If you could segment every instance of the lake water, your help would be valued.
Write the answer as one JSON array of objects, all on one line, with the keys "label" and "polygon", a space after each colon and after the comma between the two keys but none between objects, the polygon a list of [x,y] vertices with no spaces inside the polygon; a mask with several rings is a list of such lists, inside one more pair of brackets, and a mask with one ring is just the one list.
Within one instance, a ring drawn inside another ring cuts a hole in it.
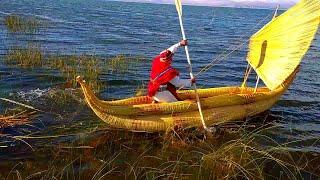
[{"label": "lake water", "polygon": [[[60,0],[0,0],[0,96],[6,98],[20,100],[40,109],[65,115],[62,121],[54,115],[44,113],[37,116],[36,122],[29,126],[25,125],[2,129],[0,133],[11,136],[31,134],[54,135],[58,127],[74,127],[80,129],[68,131],[78,133],[96,126],[103,126],[87,107],[73,102],[62,107],[55,106],[55,102],[50,103],[47,97],[52,88],[65,81],[58,72],[40,68],[30,69],[9,66],[3,61],[9,49],[14,46],[27,44],[32,42],[40,44],[43,51],[49,54],[91,54],[104,57],[109,57],[121,54],[136,56],[142,56],[150,59],[164,49],[179,41],[181,37],[180,29],[175,7],[170,5],[116,2],[100,0],[78,0],[74,1]],[[184,6],[183,12],[186,35],[189,41],[189,49],[195,73],[199,72],[203,67],[215,59],[220,59],[212,68],[198,76],[197,81],[199,87],[212,87],[236,85],[241,84],[246,65],[247,39],[272,18],[273,10],[259,9],[243,9]],[[320,38],[319,31],[309,51],[303,60],[300,71],[289,89],[269,112],[270,116],[276,117],[277,121],[273,122],[276,127],[265,132],[279,143],[296,141],[288,145],[293,151],[320,153],[320,145],[318,141],[320,133]],[[129,73],[120,77],[114,74],[104,73],[99,77],[101,81],[107,82],[108,86],[101,91],[100,96],[106,99],[115,98],[122,98],[132,96],[139,82],[148,82],[150,63],[139,65],[136,73]],[[35,17],[48,23],[48,27],[39,30],[38,34],[30,35],[10,33],[4,23],[4,18],[10,14],[16,14],[26,16]],[[1,146],[11,148],[0,148],[0,159],[5,159],[10,164],[26,157],[33,157],[25,150],[21,152],[16,150],[26,145],[1,136]],[[187,62],[182,48],[174,57],[174,66],[179,69],[183,77],[188,78]],[[28,142],[33,146],[37,147],[69,142],[69,138],[58,139],[42,142]],[[230,52],[243,42],[244,46],[226,58],[220,58]],[[8,106],[6,102],[0,102],[1,112]],[[254,74],[248,85],[254,86]]]}]

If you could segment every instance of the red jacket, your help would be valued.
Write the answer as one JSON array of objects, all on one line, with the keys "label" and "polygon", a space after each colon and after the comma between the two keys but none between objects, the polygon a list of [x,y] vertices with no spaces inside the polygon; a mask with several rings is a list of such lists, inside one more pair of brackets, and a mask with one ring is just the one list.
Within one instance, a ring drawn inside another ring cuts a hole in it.
[{"label": "red jacket", "polygon": [[[152,64],[150,75],[150,81],[148,87],[148,96],[152,97],[153,96],[154,96],[159,89],[160,85],[166,85],[174,78],[179,75],[179,72],[170,65],[172,64],[167,61],[164,62],[160,61],[160,54],[153,59]],[[168,91],[172,92],[171,90]]]}]

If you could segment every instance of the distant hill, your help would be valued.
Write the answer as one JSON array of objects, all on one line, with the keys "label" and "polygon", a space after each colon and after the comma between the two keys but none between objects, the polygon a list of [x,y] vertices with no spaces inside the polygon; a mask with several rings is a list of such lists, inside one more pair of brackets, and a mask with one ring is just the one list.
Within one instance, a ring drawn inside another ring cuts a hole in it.
[{"label": "distant hill", "polygon": [[[298,0],[245,0],[216,0],[212,1],[204,0],[183,0],[183,4],[194,5],[206,6],[225,7],[248,8],[274,8],[279,4],[280,4],[280,8],[285,9],[290,7],[295,4]],[[117,1],[134,2],[154,3],[161,4],[171,4],[175,1],[173,0],[119,0]]]}]

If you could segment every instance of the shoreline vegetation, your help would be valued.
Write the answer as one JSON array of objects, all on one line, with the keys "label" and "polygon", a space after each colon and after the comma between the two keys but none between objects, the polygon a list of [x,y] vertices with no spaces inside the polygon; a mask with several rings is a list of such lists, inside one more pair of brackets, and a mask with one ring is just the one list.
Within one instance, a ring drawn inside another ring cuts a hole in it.
[{"label": "shoreline vegetation", "polygon": [[[319,171],[319,156],[308,153],[290,151],[286,144],[279,144],[263,134],[265,130],[273,127],[261,127],[253,131],[243,127],[235,131],[231,131],[222,129],[213,136],[204,137],[202,132],[194,129],[181,131],[177,130],[163,134],[156,133],[152,134],[140,133],[111,129],[105,126],[95,130],[84,129],[78,134],[62,134],[68,131],[63,129],[51,136],[32,135],[11,137],[13,139],[21,140],[26,149],[23,153],[34,158],[28,159],[18,159],[14,162],[0,163],[0,168],[6,171],[0,177],[14,179],[18,178],[27,179],[33,178],[42,179],[101,179],[108,178],[145,179],[169,178],[186,179],[263,179],[268,178],[301,179],[305,177],[318,177]],[[262,147],[256,141],[268,141],[270,146]],[[20,152],[13,148],[7,147],[8,151]],[[69,141],[60,141],[67,137]],[[52,143],[40,143],[45,140]],[[42,145],[30,145],[38,143]]]},{"label": "shoreline vegetation", "polygon": [[31,123],[31,121],[34,117],[37,111],[23,110],[17,108],[15,109],[7,109],[7,113],[6,111],[2,116],[0,113],[0,129],[6,128],[9,127],[13,127],[21,125],[25,125],[29,123]]},{"label": "shoreline vegetation", "polygon": [[[70,104],[69,98],[73,92],[55,92],[49,95],[53,105],[63,113],[69,112],[63,109],[81,108],[79,110],[66,115],[65,119],[72,116],[76,120],[85,113],[89,114],[85,121],[63,121],[64,125],[56,125],[39,129],[35,133],[27,130],[20,135],[3,134],[3,128],[9,128],[22,127],[26,125],[32,126],[34,119],[40,115],[44,116],[45,112],[37,112],[19,108],[9,109],[0,116],[0,149],[3,155],[0,159],[6,160],[0,162],[0,179],[102,179],[115,178],[138,179],[259,179],[271,178],[292,179],[302,179],[306,177],[320,177],[319,156],[311,153],[297,152],[290,150],[290,144],[295,142],[278,143],[273,139],[264,134],[269,128],[278,128],[268,124],[257,126],[243,122],[239,124],[222,125],[214,135],[205,136],[200,129],[173,129],[165,133],[134,133],[121,130],[109,129],[106,124],[100,123],[94,115],[88,110],[79,105],[79,101]],[[135,66],[146,61],[145,57],[136,57],[125,55],[118,55],[114,57],[101,57],[94,55],[80,55],[50,54],[43,52],[41,44],[29,42],[24,46],[17,46],[8,48],[4,63],[11,66],[30,70],[40,68],[57,71],[65,81],[64,88],[71,88],[76,86],[75,78],[79,75],[83,76],[95,91],[99,91],[105,86],[99,79],[100,73],[109,73],[123,76],[129,72],[135,73]],[[14,15],[10,15],[5,18],[5,24],[11,33],[36,33],[43,23],[35,19]],[[137,88],[136,94],[140,95],[144,93],[145,86],[143,84]],[[257,116],[257,120],[271,118],[268,114],[264,114],[262,118]],[[260,141],[267,142],[268,146],[261,148]]]}]

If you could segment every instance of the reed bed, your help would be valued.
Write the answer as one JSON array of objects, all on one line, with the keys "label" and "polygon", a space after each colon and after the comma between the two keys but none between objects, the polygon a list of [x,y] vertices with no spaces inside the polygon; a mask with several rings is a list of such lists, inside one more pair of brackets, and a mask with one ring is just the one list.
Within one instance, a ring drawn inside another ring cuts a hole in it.
[{"label": "reed bed", "polygon": [[137,64],[138,65],[145,61],[146,58],[121,55],[116,56],[107,58],[101,57],[94,55],[88,55],[84,54],[76,55],[67,55],[59,54],[53,55],[43,52],[41,45],[33,43],[29,43],[26,47],[20,46],[13,47],[9,49],[5,57],[5,63],[12,66],[18,66],[16,67],[35,69],[33,68],[53,69],[58,70],[66,82],[64,85],[65,88],[75,87],[77,83],[75,82],[76,77],[80,75],[86,79],[89,85],[96,91],[100,91],[105,85],[99,81],[99,76],[103,73],[107,73],[114,74],[121,77],[129,73],[136,73]]},{"label": "reed bed", "polygon": [[[75,79],[78,75],[82,76],[87,80],[89,85],[96,91],[100,91],[105,85],[98,80],[102,72],[113,74],[119,76],[123,76],[129,73],[134,74],[138,65],[145,61],[147,59],[143,57],[137,57],[120,54],[113,57],[101,57],[94,55],[89,55],[83,54],[77,55],[51,54],[45,53],[42,49],[41,44],[30,41],[26,46],[15,46],[8,48],[5,58],[5,64],[26,68],[41,68],[58,70],[60,74],[66,81],[63,86],[66,88],[75,87],[76,83]],[[9,32],[18,33],[26,33],[24,34],[36,33],[41,27],[45,27],[45,22],[35,17],[12,14],[5,17],[4,22]],[[13,38],[17,38],[16,36],[12,36]]]},{"label": "reed bed", "polygon": [[43,66],[44,62],[43,61],[43,53],[39,44],[31,43],[30,43],[25,47],[18,46],[10,48],[8,51],[5,58],[5,63],[11,65],[16,65],[25,68],[30,68],[39,67]]},{"label": "reed bed", "polygon": [[55,69],[59,70],[63,78],[66,79],[67,84],[66,82],[65,86],[66,88],[75,87],[77,83],[76,84],[75,78],[79,75],[86,77],[90,86],[97,91],[99,91],[103,85],[102,84],[99,80],[99,75],[100,75],[102,71],[103,63],[99,57],[92,55],[59,55],[57,56],[49,56],[47,60],[45,61],[47,62],[46,67],[51,69]]},{"label": "reed bed", "polygon": [[[221,131],[211,137],[208,136],[205,138],[203,133],[193,130],[172,131],[165,134],[158,134],[132,133],[120,130],[113,130],[107,127],[88,131],[72,135],[81,137],[81,140],[66,144],[60,143],[49,148],[38,148],[35,153],[40,156],[36,162],[30,160],[22,162],[22,164],[12,164],[13,169],[8,169],[6,177],[17,178],[18,174],[24,179],[34,178],[41,179],[264,179],[268,178],[295,179],[302,179],[305,177],[310,177],[314,178],[318,177],[319,167],[316,162],[320,157],[298,154],[290,153],[289,148],[284,144],[278,144],[269,137],[263,136],[263,130],[259,130],[252,132],[242,130],[235,132]],[[270,146],[262,147],[255,143],[257,139],[264,139],[270,142]],[[18,137],[25,140],[33,137]],[[52,156],[40,155],[44,153]],[[38,137],[42,139],[51,137]],[[304,175],[309,172],[309,176]]]},{"label": "reed bed", "polygon": [[4,19],[4,23],[6,26],[9,32],[15,33],[19,32],[26,33],[34,33],[44,24],[40,20],[34,17],[29,17],[13,14],[9,15],[7,15]]}]

